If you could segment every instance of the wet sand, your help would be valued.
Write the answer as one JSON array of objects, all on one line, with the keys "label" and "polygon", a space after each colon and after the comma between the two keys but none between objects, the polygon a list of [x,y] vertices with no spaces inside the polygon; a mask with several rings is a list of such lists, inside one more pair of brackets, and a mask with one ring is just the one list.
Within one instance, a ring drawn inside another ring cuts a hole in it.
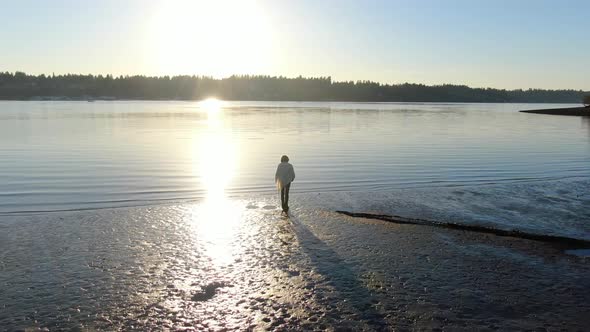
[{"label": "wet sand", "polygon": [[281,217],[274,197],[254,197],[214,203],[204,202],[39,215],[0,217],[0,329],[11,330],[30,328],[118,330],[222,330],[465,330],[583,330],[590,326],[590,259],[567,254],[562,250],[542,242],[424,226],[392,224],[377,220],[348,217],[318,206],[319,195],[293,195],[292,218]]}]

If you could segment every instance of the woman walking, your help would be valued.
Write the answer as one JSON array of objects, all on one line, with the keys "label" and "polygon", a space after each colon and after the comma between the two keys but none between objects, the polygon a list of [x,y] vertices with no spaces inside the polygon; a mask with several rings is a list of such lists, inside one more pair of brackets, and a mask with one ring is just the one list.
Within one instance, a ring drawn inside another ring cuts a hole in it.
[{"label": "woman walking", "polygon": [[289,162],[288,156],[284,155],[281,158],[281,163],[278,165],[275,176],[275,181],[279,190],[280,190],[282,209],[283,212],[287,213],[289,209],[288,203],[289,197],[289,191],[291,183],[295,178],[295,174],[293,166]]}]

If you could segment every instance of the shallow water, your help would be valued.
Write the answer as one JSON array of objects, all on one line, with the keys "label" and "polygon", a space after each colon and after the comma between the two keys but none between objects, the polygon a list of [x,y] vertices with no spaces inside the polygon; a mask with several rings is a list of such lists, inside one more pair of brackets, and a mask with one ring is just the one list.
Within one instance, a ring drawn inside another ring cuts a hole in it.
[{"label": "shallow water", "polygon": [[289,154],[296,168],[297,178],[293,192],[366,191],[421,187],[455,186],[538,181],[590,176],[590,121],[584,118],[521,114],[516,110],[545,107],[537,104],[418,104],[246,102],[229,102],[224,104],[189,102],[119,102],[0,102],[0,213],[76,209],[133,205],[170,200],[198,199],[220,191],[230,195],[274,192],[273,174],[280,155]]},{"label": "shallow water", "polygon": [[[221,107],[184,102],[0,102],[0,329],[181,330],[261,329],[340,330],[504,330],[563,329],[580,330],[589,325],[588,259],[539,242],[465,232],[344,217],[333,210],[386,213],[426,219],[469,223],[590,239],[590,123],[584,118],[519,114],[514,111],[541,105],[281,103],[231,103]],[[297,172],[291,201],[292,219],[280,216],[272,181],[278,157],[285,152],[291,156]],[[110,207],[145,204],[150,206],[117,208]],[[92,211],[56,211],[100,208]]]},{"label": "shallow water", "polygon": [[[279,157],[288,153],[296,169],[297,179],[291,190],[296,193],[335,192],[389,192],[406,188],[405,195],[412,196],[412,190],[461,187],[482,188],[491,184],[504,186],[503,195],[508,197],[519,185],[590,178],[590,119],[519,113],[520,109],[557,107],[561,105],[512,104],[303,103],[287,102],[110,102],[0,102],[0,214],[8,215],[43,211],[75,210],[152,204],[173,201],[197,200],[208,197],[274,193],[273,176]],[[522,203],[521,215],[544,206],[563,206],[583,200],[587,192],[582,188],[568,196],[557,193],[539,193]],[[490,197],[472,195],[469,200],[462,199],[458,210],[468,210],[487,205]],[[575,233],[576,225],[587,232],[581,217],[570,211],[570,217],[565,219],[568,233]],[[505,223],[500,210],[487,207],[482,222]],[[526,221],[516,216],[510,223],[527,228],[547,229],[547,224]]]}]

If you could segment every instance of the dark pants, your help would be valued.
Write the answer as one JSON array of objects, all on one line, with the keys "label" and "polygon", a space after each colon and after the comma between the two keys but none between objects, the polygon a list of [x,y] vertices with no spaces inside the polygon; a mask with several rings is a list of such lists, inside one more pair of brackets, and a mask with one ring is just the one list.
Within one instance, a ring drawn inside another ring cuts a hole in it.
[{"label": "dark pants", "polygon": [[291,183],[288,184],[281,187],[281,198],[282,210],[284,211],[288,211],[289,207],[288,206],[289,195],[289,191]]}]

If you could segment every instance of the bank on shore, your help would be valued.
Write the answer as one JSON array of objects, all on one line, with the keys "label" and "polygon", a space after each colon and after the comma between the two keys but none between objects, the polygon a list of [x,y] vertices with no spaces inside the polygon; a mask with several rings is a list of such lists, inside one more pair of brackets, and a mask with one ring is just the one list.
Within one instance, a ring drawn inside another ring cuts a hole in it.
[{"label": "bank on shore", "polygon": [[590,107],[574,107],[572,108],[558,108],[548,109],[526,110],[522,110],[519,112],[540,114],[553,115],[579,116],[590,116]]},{"label": "bank on shore", "polygon": [[[386,210],[382,194],[296,194],[292,195],[291,218],[282,217],[275,197],[262,196],[167,205],[0,217],[0,299],[0,325],[9,330],[29,328],[69,329],[74,328],[106,330],[124,329],[241,330],[249,329],[318,330],[334,329],[367,330],[424,330],[441,329],[466,330],[583,329],[590,325],[590,259],[571,255],[551,244],[523,239],[417,225],[402,225],[338,214],[335,209],[375,211]],[[397,202],[391,207],[410,215],[415,207]]]}]

